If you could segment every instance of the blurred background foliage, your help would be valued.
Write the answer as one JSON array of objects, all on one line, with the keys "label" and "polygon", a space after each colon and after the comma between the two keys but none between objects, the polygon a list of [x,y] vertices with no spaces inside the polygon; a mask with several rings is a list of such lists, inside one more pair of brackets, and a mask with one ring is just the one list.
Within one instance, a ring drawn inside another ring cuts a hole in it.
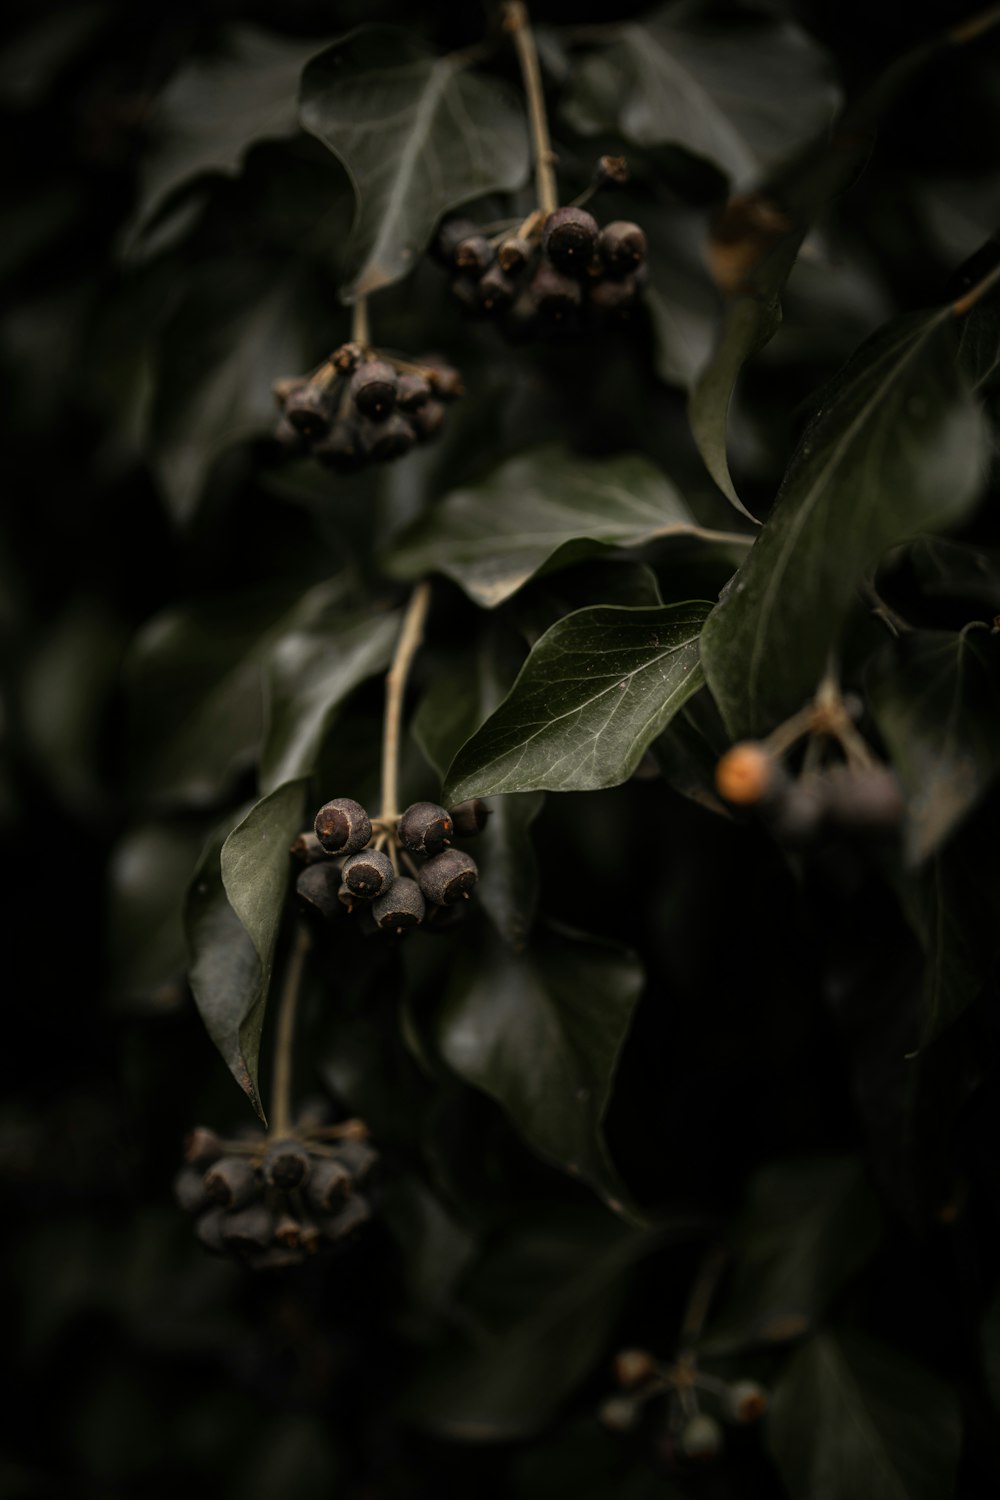
[{"label": "blurred background foliage", "polygon": [[[535,5],[566,199],[583,188],[599,150],[628,147],[635,178],[614,209],[650,230],[649,312],[582,345],[510,347],[489,327],[465,324],[430,262],[372,299],[376,339],[398,349],[446,351],[470,387],[440,446],[348,481],[281,460],[269,438],[272,379],[312,367],[350,328],[339,294],[354,203],[345,171],[294,119],[298,71],[325,43],[363,21],[404,24],[439,51],[477,45],[488,21],[480,6],[377,4],[43,4],[7,16],[0,73],[7,189],[0,211],[0,359],[4,374],[0,819],[9,842],[7,1018],[0,1154],[9,1225],[3,1293],[11,1370],[0,1492],[13,1496],[156,1497],[200,1481],[222,1497],[594,1496],[984,1496],[1000,1480],[997,1129],[1000,1125],[994,788],[982,774],[977,808],[934,856],[930,882],[899,895],[878,857],[837,843],[808,863],[788,859],[762,829],[704,805],[722,726],[700,698],[655,746],[657,765],[613,790],[511,798],[483,907],[460,940],[378,947],[346,923],[314,956],[299,1061],[305,1088],[327,1088],[370,1122],[385,1163],[376,1224],[341,1260],[260,1279],[204,1255],[170,1197],[181,1137],[198,1120],[224,1128],[250,1111],[208,1041],[184,979],[183,894],[206,840],[231,830],[299,732],[313,677],[288,678],[288,642],[343,641],[401,603],[413,522],[446,490],[476,485],[510,455],[556,444],[590,464],[634,452],[670,477],[700,528],[747,532],[707,474],[685,420],[685,388],[711,349],[721,310],[700,249],[732,167],[671,145],[623,142],[580,69],[579,30],[642,15],[639,6]],[[748,369],[732,413],[729,458],[740,495],[757,516],[769,507],[810,397],[887,317],[939,302],[1000,222],[1000,31],[931,58],[886,113],[866,169],[810,236],[789,281],[780,332]],[[579,606],[715,598],[739,556],[694,538],[536,578],[491,612],[443,578],[416,669],[404,788],[431,796],[455,749],[508,687],[529,643]],[[463,1055],[461,1039],[502,993],[542,1092],[550,1083],[517,1013],[528,965],[537,985],[642,995],[620,1027],[621,1053],[599,1143],[603,1100],[582,1100],[594,1159],[577,1183],[557,1145]],[[637,1343],[669,1359],[704,1254],[722,1239],[733,1251],[702,1336],[705,1369],[760,1380],[778,1392],[764,1430],[737,1431],[717,1464],[673,1467],[652,1425],[621,1438],[597,1423],[615,1349]],[[988,502],[953,536],[896,548],[881,570],[882,595],[917,628],[948,635],[1000,613],[1000,530]],[[959,19],[946,1],[907,13],[850,0],[774,0],[753,9],[810,35],[817,88],[854,97],[894,59]],[[375,796],[381,698],[377,646],[298,759],[323,795]],[[977,913],[939,956],[954,981],[941,1035],[915,1059],[929,1002],[919,932]],[[989,694],[967,726],[979,767],[996,764]],[[701,6],[735,40],[751,7]],[[787,144],[807,134],[817,94],[804,88]],[[892,643],[862,618],[857,662]],[[908,740],[890,705],[877,724],[893,753]],[[726,56],[738,92],[750,66],[734,40]],[[512,59],[501,52],[489,67],[514,85]]]}]

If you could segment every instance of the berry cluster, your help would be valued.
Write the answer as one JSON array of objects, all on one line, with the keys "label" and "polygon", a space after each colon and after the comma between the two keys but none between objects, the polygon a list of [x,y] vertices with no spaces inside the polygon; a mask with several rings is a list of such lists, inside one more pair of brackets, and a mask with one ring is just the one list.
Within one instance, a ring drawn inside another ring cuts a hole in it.
[{"label": "berry cluster", "polygon": [[360,905],[377,927],[398,933],[426,922],[450,926],[478,880],[477,863],[463,851],[450,847],[452,838],[473,836],[483,830],[490,811],[477,798],[447,809],[430,802],[415,802],[399,817],[372,819],[361,805],[350,798],[336,798],[324,804],[315,816],[314,831],[300,835],[290,851],[305,865],[296,882],[297,897],[306,911],[330,919],[342,906],[350,912]]},{"label": "berry cluster", "polygon": [[[769,1403],[766,1391],[756,1382],[745,1379],[728,1382],[700,1371],[692,1360],[680,1360],[674,1365],[662,1364],[648,1350],[631,1348],[620,1351],[613,1361],[613,1375],[621,1393],[606,1399],[599,1411],[600,1420],[611,1431],[624,1432],[636,1429],[649,1403],[663,1396],[667,1400],[666,1417],[654,1437],[658,1456],[671,1470],[680,1464],[711,1460],[720,1453],[724,1445],[723,1422],[745,1427],[762,1417]],[[701,1402],[707,1398],[719,1415],[715,1416],[701,1409]]]},{"label": "berry cluster", "polygon": [[791,846],[806,846],[835,830],[872,835],[896,831],[905,810],[898,784],[890,768],[874,762],[865,764],[835,763],[793,776],[767,742],[745,741],[732,746],[720,759],[716,768],[716,787],[730,804],[757,808],[777,838]]},{"label": "berry cluster", "polygon": [[416,364],[353,342],[344,343],[310,376],[280,378],[272,388],[282,415],[275,432],[276,440],[289,451],[307,453],[339,473],[352,473],[370,463],[390,461],[406,454],[415,444],[431,441],[441,432],[448,403],[464,393],[460,372],[431,356]]},{"label": "berry cluster", "polygon": [[560,207],[548,214],[536,211],[513,230],[494,234],[461,217],[443,222],[432,253],[452,274],[452,292],[470,314],[498,319],[508,332],[525,337],[573,331],[590,317],[628,314],[636,301],[646,276],[647,237],[639,225],[622,219],[602,226],[582,205],[598,187],[627,181],[627,167],[621,158],[602,157],[591,189],[579,203]]},{"label": "berry cluster", "polygon": [[366,1178],[378,1155],[367,1142],[367,1129],[358,1119],[329,1127],[306,1119],[281,1138],[258,1134],[249,1139],[223,1141],[209,1128],[197,1127],[184,1141],[185,1164],[175,1180],[175,1195],[182,1210],[195,1216],[196,1235],[204,1246],[215,1253],[231,1255],[254,1270],[291,1266],[347,1238],[370,1217],[370,1206],[355,1186]]}]

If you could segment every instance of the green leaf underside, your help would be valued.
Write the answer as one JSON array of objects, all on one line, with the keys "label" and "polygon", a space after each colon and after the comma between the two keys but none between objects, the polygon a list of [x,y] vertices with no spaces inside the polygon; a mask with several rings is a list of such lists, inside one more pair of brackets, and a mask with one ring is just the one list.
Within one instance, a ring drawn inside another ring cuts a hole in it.
[{"label": "green leaf underside", "polygon": [[830,122],[838,99],[828,57],[799,28],[785,23],[761,22],[729,34],[677,17],[677,7],[666,7],[654,13],[644,24],[628,24],[618,29],[612,44],[586,56],[576,70],[565,112],[571,124],[585,134],[614,129],[637,146],[678,145],[709,161],[736,181],[750,181]]},{"label": "green leaf underside", "polygon": [[958,633],[921,630],[906,633],[886,648],[871,666],[866,683],[872,711],[908,799],[906,850],[911,861],[921,863],[945,841],[985,792],[1000,768],[1000,645],[985,625],[975,624]]},{"label": "green leaf underside", "polygon": [[737,1224],[732,1247],[732,1265],[720,1300],[700,1343],[706,1351],[726,1351],[760,1343],[770,1344],[801,1336],[821,1317],[833,1296],[875,1249],[880,1234],[877,1200],[858,1161],[848,1157],[828,1157],[779,1163],[760,1170],[750,1185],[747,1204]]},{"label": "green leaf underside", "polygon": [[262,1027],[290,871],[289,845],[302,826],[306,783],[300,779],[283,785],[252,807],[227,837],[210,841],[189,892],[185,923],[193,962],[189,976],[196,1002],[210,1036],[260,1117],[264,1118],[257,1074]]},{"label": "green leaf underside", "polygon": [[960,1409],[955,1392],[933,1375],[884,1346],[857,1335],[827,1332],[808,1341],[787,1367],[774,1394],[768,1421],[769,1444],[790,1495],[842,1500],[947,1500],[954,1492],[961,1437]]},{"label": "green leaf underside", "polygon": [[505,701],[458,753],[446,779],[446,795],[452,800],[505,792],[590,790],[616,785],[629,777],[648,746],[702,682],[697,638],[712,606],[699,601],[649,608],[602,606],[580,610],[553,625],[536,643]]},{"label": "green leaf underside", "polygon": [[257,140],[293,135],[298,130],[296,92],[301,69],[317,48],[316,41],[293,41],[247,25],[229,27],[223,32],[222,55],[211,59],[197,58],[182,69],[159,100],[151,127],[159,144],[146,157],[134,223],[144,225],[172,193],[189,180],[206,173],[237,174],[246,150]]},{"label": "green leaf underside", "polygon": [[624,1211],[624,1194],[607,1152],[601,1128],[620,1054],[643,983],[643,972],[634,954],[616,945],[549,930],[536,936],[528,953],[516,954],[496,939],[462,955],[433,1022],[440,1055],[460,1077],[497,1100],[527,1144],[545,1158],[592,1185],[614,1211]]},{"label": "green leaf underside", "polygon": [[387,570],[396,578],[413,579],[435,571],[449,576],[480,606],[493,609],[517,592],[533,575],[567,566],[612,547],[637,547],[662,537],[687,536],[734,544],[746,539],[698,527],[678,492],[662,472],[642,457],[631,455],[591,462],[552,445],[507,461],[478,484],[453,491],[427,516],[418,521],[399,541],[386,559]]},{"label": "green leaf underside", "polygon": [[822,405],[793,454],[773,510],[753,549],[707,621],[701,653],[709,686],[731,733],[737,737],[766,730],[803,703],[815,689],[858,582],[893,543],[963,518],[976,496],[985,449],[984,423],[960,376],[955,355],[956,331],[950,309],[906,316],[888,325],[862,346],[825,391]]},{"label": "green leaf underside", "polygon": [[351,279],[343,294],[348,301],[368,294],[401,278],[414,268],[442,214],[466,201],[493,191],[513,191],[525,181],[531,163],[523,114],[506,89],[491,79],[467,71],[452,58],[431,56],[403,33],[386,27],[365,27],[340,40],[312,60],[303,74],[300,98],[300,123],[340,158],[355,186],[357,213],[348,252]]}]

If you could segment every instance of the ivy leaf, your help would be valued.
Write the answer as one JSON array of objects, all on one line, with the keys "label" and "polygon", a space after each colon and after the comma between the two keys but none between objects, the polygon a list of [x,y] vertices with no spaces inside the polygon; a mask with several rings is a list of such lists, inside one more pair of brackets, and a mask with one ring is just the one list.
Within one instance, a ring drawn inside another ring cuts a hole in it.
[{"label": "ivy leaf", "polygon": [[1000,700],[1000,644],[985,625],[973,624],[959,632],[917,631],[904,633],[871,663],[866,679],[867,695],[876,721],[908,798],[906,849],[911,862],[920,863],[936,850],[982,796],[1000,768],[1000,730],[997,725],[997,705]]},{"label": "ivy leaf", "polygon": [[268,718],[260,769],[261,790],[268,791],[298,777],[311,775],[320,746],[341,703],[357,685],[388,667],[401,620],[398,612],[344,611],[335,610],[300,628],[285,632],[269,654],[266,678]]},{"label": "ivy leaf", "polygon": [[135,224],[145,225],[173,193],[190,180],[208,173],[238,174],[247,149],[257,140],[293,135],[298,130],[296,89],[302,68],[317,49],[316,41],[294,41],[245,24],[224,28],[216,56],[194,59],[180,70],[159,99],[149,127],[157,145],[144,155]]},{"label": "ivy leaf", "polygon": [[301,827],[305,803],[305,781],[301,779],[280,786],[252,807],[228,835],[210,840],[188,892],[185,923],[192,963],[188,978],[207,1031],[261,1119],[265,1119],[258,1081],[260,1039],[290,869],[289,845]]},{"label": "ivy leaf", "polygon": [[918,871],[914,889],[902,893],[910,923],[925,952],[922,998],[921,1046],[925,1046],[946,1030],[981,992],[997,954],[1000,925],[1000,899],[994,882],[982,879],[982,870],[988,866],[993,852],[991,821],[988,816],[968,820],[958,829],[947,846],[934,853]]},{"label": "ivy leaf", "polygon": [[504,703],[457,753],[446,780],[446,796],[453,801],[505,792],[541,790],[587,790],[616,785],[629,778],[647,747],[702,682],[697,650],[699,635],[710,606],[699,601],[651,608],[597,607],[580,610],[553,625],[535,644]]},{"label": "ivy leaf", "polygon": [[960,1409],[956,1393],[933,1375],[887,1347],[859,1335],[827,1332],[806,1342],[786,1368],[774,1392],[768,1420],[769,1445],[790,1494],[836,1500],[851,1500],[862,1494],[869,1500],[947,1500],[954,1492],[961,1441]]},{"label": "ivy leaf", "polygon": [[405,34],[390,27],[372,26],[353,32],[314,58],[303,74],[300,99],[300,123],[339,157],[355,185],[357,212],[347,258],[353,274],[343,294],[349,302],[398,280],[412,270],[441,216],[467,200],[495,191],[511,192],[524,183],[531,163],[523,114],[515,99],[497,82],[466,70],[459,55],[441,57],[430,54]]},{"label": "ivy leaf", "polygon": [[986,450],[983,419],[961,379],[955,355],[956,332],[950,308],[900,317],[868,340],[824,391],[821,404],[793,455],[773,509],[752,550],[710,616],[703,635],[702,657],[709,686],[731,733],[736,737],[766,731],[812,694],[859,580],[891,545],[918,532],[940,528],[965,516],[976,497]]},{"label": "ivy leaf", "polygon": [[573,74],[572,91],[563,110],[570,124],[585,135],[613,130],[637,146],[677,145],[708,161],[736,182],[750,181],[830,122],[838,99],[830,59],[801,29],[791,24],[761,19],[723,31],[694,17],[675,4],[654,12],[645,22],[616,27],[612,44],[585,56]]},{"label": "ivy leaf", "polygon": [[509,460],[476,485],[455,490],[400,538],[385,563],[392,576],[412,580],[435,570],[453,578],[478,605],[492,609],[513,595],[534,575],[563,568],[612,547],[637,547],[656,539],[680,535],[738,544],[746,539],[706,530],[695,523],[679,493],[662,472],[637,454],[597,461],[574,456],[557,446],[547,446]]},{"label": "ivy leaf", "polygon": [[116,845],[109,864],[108,901],[108,948],[115,994],[130,1003],[140,1002],[153,1011],[167,1010],[180,1003],[184,995],[182,981],[187,964],[183,925],[183,893],[202,852],[205,831],[201,819],[171,822],[151,821],[133,826]]},{"label": "ivy leaf", "polygon": [[858,1161],[848,1157],[829,1157],[774,1164],[759,1170],[750,1185],[747,1204],[733,1234],[733,1267],[718,1308],[701,1341],[704,1351],[723,1352],[758,1343],[775,1343],[800,1336],[816,1323],[834,1294],[872,1253],[879,1239],[879,1218],[876,1198]]},{"label": "ivy leaf", "polygon": [[623,1194],[603,1140],[602,1127],[619,1058],[644,980],[636,955],[619,946],[549,929],[537,937],[528,952],[518,955],[495,939],[463,952],[433,1022],[439,1052],[461,1078],[498,1100],[527,1144],[543,1157],[590,1183],[614,1210],[623,1210]]}]

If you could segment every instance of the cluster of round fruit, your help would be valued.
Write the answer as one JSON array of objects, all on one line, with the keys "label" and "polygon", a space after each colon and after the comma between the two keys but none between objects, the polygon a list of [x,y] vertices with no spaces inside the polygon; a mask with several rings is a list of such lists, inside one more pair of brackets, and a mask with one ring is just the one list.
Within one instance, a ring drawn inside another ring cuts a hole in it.
[{"label": "cluster of round fruit", "polygon": [[414,363],[350,342],[343,344],[310,376],[280,378],[272,387],[281,416],[275,432],[276,440],[290,452],[307,453],[340,473],[352,473],[369,463],[389,461],[405,455],[415,444],[430,441],[441,432],[446,412],[445,404],[464,394],[460,372],[433,357]]},{"label": "cluster of round fruit", "polygon": [[898,829],[906,808],[893,771],[873,759],[862,764],[838,763],[804,771],[794,778],[767,742],[745,741],[733,745],[718,761],[715,774],[716,788],[724,799],[735,806],[756,807],[777,838],[792,846],[808,846],[827,832],[838,830],[871,835],[890,833]]},{"label": "cluster of round fruit", "polygon": [[[606,1399],[599,1411],[600,1420],[611,1431],[624,1432],[636,1429],[648,1404],[656,1398],[667,1397],[667,1418],[655,1439],[658,1456],[671,1469],[679,1463],[711,1460],[719,1454],[724,1444],[723,1422],[744,1427],[755,1422],[764,1414],[768,1404],[767,1392],[756,1382],[744,1379],[729,1382],[703,1372],[687,1360],[672,1366],[659,1362],[648,1350],[632,1348],[619,1351],[613,1362],[613,1375],[621,1393]],[[708,1398],[719,1416],[701,1409],[701,1400]]]},{"label": "cluster of round fruit", "polygon": [[[474,315],[498,319],[510,334],[529,336],[576,330],[588,317],[629,314],[646,279],[647,236],[638,224],[620,219],[601,226],[580,203],[557,208],[549,215],[537,210],[514,229],[492,235],[464,217],[445,220],[438,233],[433,254],[452,274],[451,289],[464,308]],[[628,180],[623,159],[603,157],[594,184],[601,185]]]},{"label": "cluster of round fruit", "polygon": [[378,928],[399,933],[428,921],[438,926],[450,926],[478,880],[477,864],[466,852],[450,847],[452,838],[473,836],[484,829],[490,810],[477,798],[447,809],[431,802],[414,802],[402,815],[372,819],[361,805],[350,798],[336,798],[324,804],[316,815],[313,831],[300,835],[290,852],[306,866],[297,877],[296,890],[302,907],[329,920],[342,906],[350,912],[361,906]]},{"label": "cluster of round fruit", "polygon": [[175,1195],[181,1208],[194,1216],[197,1237],[209,1251],[233,1256],[254,1270],[290,1266],[345,1240],[370,1217],[369,1204],[357,1190],[378,1157],[367,1141],[367,1129],[360,1120],[350,1120],[331,1127],[306,1118],[280,1139],[260,1132],[249,1138],[222,1140],[208,1127],[196,1127],[184,1142],[184,1165],[175,1180]]}]

